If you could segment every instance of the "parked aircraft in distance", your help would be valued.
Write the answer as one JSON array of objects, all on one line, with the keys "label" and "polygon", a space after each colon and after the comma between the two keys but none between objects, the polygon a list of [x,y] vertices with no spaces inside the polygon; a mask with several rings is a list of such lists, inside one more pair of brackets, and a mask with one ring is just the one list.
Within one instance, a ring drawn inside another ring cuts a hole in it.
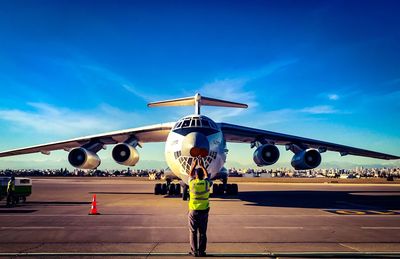
[{"label": "parked aircraft in distance", "polygon": [[165,142],[165,159],[173,174],[181,180],[180,185],[171,183],[170,179],[166,184],[157,183],[154,190],[155,194],[180,194],[183,186],[183,199],[187,199],[188,175],[193,159],[202,159],[210,175],[211,180],[221,180],[222,184],[213,184],[213,192],[217,194],[237,194],[239,187],[235,184],[227,184],[228,174],[224,166],[228,150],[225,142],[248,143],[254,148],[253,160],[259,166],[271,165],[278,161],[280,153],[276,145],[283,145],[294,154],[290,164],[297,170],[315,169],[321,162],[321,153],[328,151],[339,152],[341,156],[352,155],[390,160],[400,158],[396,156],[343,145],[290,135],[225,123],[217,123],[200,113],[201,106],[217,106],[237,108],[248,108],[246,104],[226,101],[202,96],[198,93],[193,97],[189,97],[149,103],[147,107],[172,106],[195,106],[195,113],[184,117],[175,122],[166,123],[105,133],[6,151],[0,153],[0,157],[10,156],[40,152],[48,155],[51,151],[63,149],[69,153],[68,160],[73,167],[84,169],[95,169],[100,165],[101,161],[97,154],[105,145],[116,144],[112,151],[112,157],[117,163],[127,166],[135,166],[139,160],[139,155],[137,148],[148,142]]}]

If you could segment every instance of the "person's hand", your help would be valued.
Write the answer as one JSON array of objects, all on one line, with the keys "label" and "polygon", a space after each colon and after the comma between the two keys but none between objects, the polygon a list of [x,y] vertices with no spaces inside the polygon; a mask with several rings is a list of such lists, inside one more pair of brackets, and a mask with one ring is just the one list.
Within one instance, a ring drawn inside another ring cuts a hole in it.
[{"label": "person's hand", "polygon": [[204,167],[204,162],[202,158],[200,157],[198,157],[199,163],[200,166]]}]

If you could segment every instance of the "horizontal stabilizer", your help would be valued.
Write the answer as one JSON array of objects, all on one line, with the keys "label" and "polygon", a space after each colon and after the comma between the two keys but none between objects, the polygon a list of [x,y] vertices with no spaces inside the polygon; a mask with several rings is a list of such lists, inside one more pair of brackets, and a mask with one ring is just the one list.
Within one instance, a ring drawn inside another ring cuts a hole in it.
[{"label": "horizontal stabilizer", "polygon": [[240,103],[205,97],[201,96],[198,92],[195,96],[168,100],[149,103],[148,106],[149,107],[174,106],[196,106],[196,114],[200,114],[200,106],[216,106],[223,107],[244,108],[248,108],[248,106],[249,105]]}]

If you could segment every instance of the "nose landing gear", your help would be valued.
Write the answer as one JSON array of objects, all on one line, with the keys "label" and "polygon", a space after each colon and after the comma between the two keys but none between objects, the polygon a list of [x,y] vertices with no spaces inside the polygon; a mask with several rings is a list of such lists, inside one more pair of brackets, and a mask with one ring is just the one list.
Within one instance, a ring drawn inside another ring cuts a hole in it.
[{"label": "nose landing gear", "polygon": [[155,184],[154,190],[154,194],[157,195],[167,195],[172,196],[177,195],[178,197],[181,193],[181,188],[180,184],[171,183],[170,179],[169,181],[168,179],[166,183],[159,183]]}]

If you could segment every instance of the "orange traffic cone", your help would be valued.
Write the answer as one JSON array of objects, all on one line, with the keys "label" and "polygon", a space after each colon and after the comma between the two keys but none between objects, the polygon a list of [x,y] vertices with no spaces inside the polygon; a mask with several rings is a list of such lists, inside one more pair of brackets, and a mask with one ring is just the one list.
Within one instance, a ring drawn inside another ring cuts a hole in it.
[{"label": "orange traffic cone", "polygon": [[96,199],[96,194],[93,195],[93,196],[91,208],[89,212],[89,215],[98,215],[101,214],[97,212],[97,208],[96,204],[97,206]]}]

